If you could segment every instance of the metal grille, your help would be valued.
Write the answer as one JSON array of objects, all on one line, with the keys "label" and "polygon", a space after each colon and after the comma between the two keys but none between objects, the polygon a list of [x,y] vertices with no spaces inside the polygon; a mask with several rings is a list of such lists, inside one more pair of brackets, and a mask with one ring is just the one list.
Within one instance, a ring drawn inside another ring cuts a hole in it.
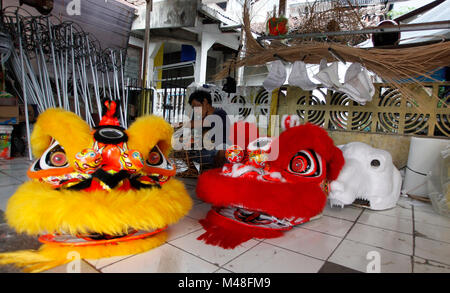
[{"label": "metal grille", "polygon": [[234,120],[241,120],[256,123],[262,134],[263,133],[267,133],[269,127],[270,113],[270,109],[272,97],[263,87],[248,86],[250,87],[238,87],[237,92],[232,94],[227,93],[218,88],[211,89],[211,94],[214,107],[221,108],[226,111],[228,115],[234,116]]},{"label": "metal grille", "polygon": [[161,71],[162,75],[162,80],[154,79],[153,83],[158,85],[159,89],[154,89],[156,93],[153,98],[153,114],[161,116],[167,121],[172,124],[176,123],[183,122],[183,116],[185,111],[186,97],[186,87],[194,81],[194,62],[189,61],[187,62],[183,62],[155,67],[154,78],[158,76],[157,72]]},{"label": "metal grille", "polygon": [[[399,91],[388,84],[375,84],[376,92],[372,101],[363,106],[351,100],[345,94],[325,89],[306,92],[296,87],[288,87],[284,106],[279,109],[278,114],[297,114],[305,122],[310,122],[330,130],[341,130],[374,133],[382,133],[408,135],[419,135],[431,137],[450,137],[450,110],[447,106],[450,102],[450,82],[443,83],[425,83],[423,88],[411,85],[417,95],[409,99],[404,98]],[[439,100],[431,96],[439,97]]]},{"label": "metal grille", "polygon": [[154,97],[153,110],[153,114],[164,117],[165,120],[172,124],[182,122],[183,120],[184,108],[186,96],[186,88],[179,87],[176,85],[168,85],[165,88],[156,90],[156,94]]}]

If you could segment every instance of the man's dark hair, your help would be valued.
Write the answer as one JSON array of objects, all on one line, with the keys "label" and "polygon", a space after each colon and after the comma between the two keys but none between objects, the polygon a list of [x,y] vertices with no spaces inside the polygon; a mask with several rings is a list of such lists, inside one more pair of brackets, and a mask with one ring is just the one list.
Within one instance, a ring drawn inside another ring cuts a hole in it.
[{"label": "man's dark hair", "polygon": [[212,99],[210,93],[206,91],[200,90],[196,90],[190,95],[189,100],[189,104],[192,105],[192,101],[195,100],[201,103],[206,99],[209,104],[212,105]]}]

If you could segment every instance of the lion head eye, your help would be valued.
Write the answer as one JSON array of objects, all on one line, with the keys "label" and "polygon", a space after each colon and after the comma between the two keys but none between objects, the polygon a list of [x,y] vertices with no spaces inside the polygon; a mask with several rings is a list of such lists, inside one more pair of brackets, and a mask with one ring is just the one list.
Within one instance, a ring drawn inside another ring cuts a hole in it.
[{"label": "lion head eye", "polygon": [[322,172],[321,169],[320,159],[319,155],[312,150],[302,150],[295,154],[291,159],[288,166],[288,171],[296,175],[307,177],[315,177],[320,176]]},{"label": "lion head eye", "polygon": [[58,141],[54,140],[50,146],[36,162],[31,166],[31,171],[36,172],[42,170],[46,170],[64,168],[68,167],[69,163],[64,148],[60,145]]},{"label": "lion head eye", "polygon": [[57,167],[61,167],[67,164],[67,159],[66,154],[62,151],[56,151],[50,155],[50,162],[53,166]]},{"label": "lion head eye", "polygon": [[161,163],[162,156],[160,152],[158,150],[154,148],[149,154],[148,159],[148,161],[147,159],[149,165],[160,165]]}]

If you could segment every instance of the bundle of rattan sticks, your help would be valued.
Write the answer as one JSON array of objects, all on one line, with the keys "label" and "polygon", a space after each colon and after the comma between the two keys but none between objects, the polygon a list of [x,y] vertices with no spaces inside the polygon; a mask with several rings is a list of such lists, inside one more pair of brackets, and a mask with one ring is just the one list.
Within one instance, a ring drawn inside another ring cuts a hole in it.
[{"label": "bundle of rattan sticks", "polygon": [[[241,58],[224,63],[224,68],[216,75],[216,79],[222,79],[228,74],[229,68],[233,69],[245,66],[251,66],[262,65],[275,60],[281,59],[287,62],[293,62],[300,60],[310,64],[319,64],[321,59],[325,58],[329,62],[339,61],[330,53],[330,49],[347,62],[359,62],[366,68],[382,78],[385,82],[390,83],[395,87],[408,99],[414,101],[414,93],[409,85],[415,83],[420,86],[421,84],[420,78],[432,79],[431,75],[435,71],[450,64],[450,42],[442,42],[425,45],[391,49],[371,48],[358,48],[335,42],[303,41],[298,40],[287,45],[283,42],[273,41],[264,47],[251,35],[249,11],[245,5],[243,19],[243,25],[245,32],[245,51]],[[421,104],[416,101],[414,105]]]}]

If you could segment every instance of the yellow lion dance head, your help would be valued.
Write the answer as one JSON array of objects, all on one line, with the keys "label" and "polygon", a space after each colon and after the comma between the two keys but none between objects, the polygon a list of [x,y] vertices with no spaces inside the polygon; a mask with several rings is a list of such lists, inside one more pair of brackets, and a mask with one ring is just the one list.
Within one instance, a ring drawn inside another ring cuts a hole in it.
[{"label": "yellow lion dance head", "polygon": [[176,172],[175,167],[167,157],[171,149],[172,127],[161,118],[154,116],[140,117],[126,130],[119,126],[105,125],[92,129],[79,117],[73,113],[60,109],[49,109],[39,116],[34,128],[31,139],[33,154],[38,159],[29,167],[28,174],[31,180],[23,184],[10,199],[5,214],[8,224],[18,232],[33,235],[40,235],[39,240],[44,243],[38,251],[22,251],[0,254],[0,264],[14,263],[29,272],[39,272],[68,262],[67,253],[77,251],[81,258],[92,259],[140,253],[160,245],[166,240],[165,229],[187,214],[192,206],[192,201],[182,183],[173,178]]}]

